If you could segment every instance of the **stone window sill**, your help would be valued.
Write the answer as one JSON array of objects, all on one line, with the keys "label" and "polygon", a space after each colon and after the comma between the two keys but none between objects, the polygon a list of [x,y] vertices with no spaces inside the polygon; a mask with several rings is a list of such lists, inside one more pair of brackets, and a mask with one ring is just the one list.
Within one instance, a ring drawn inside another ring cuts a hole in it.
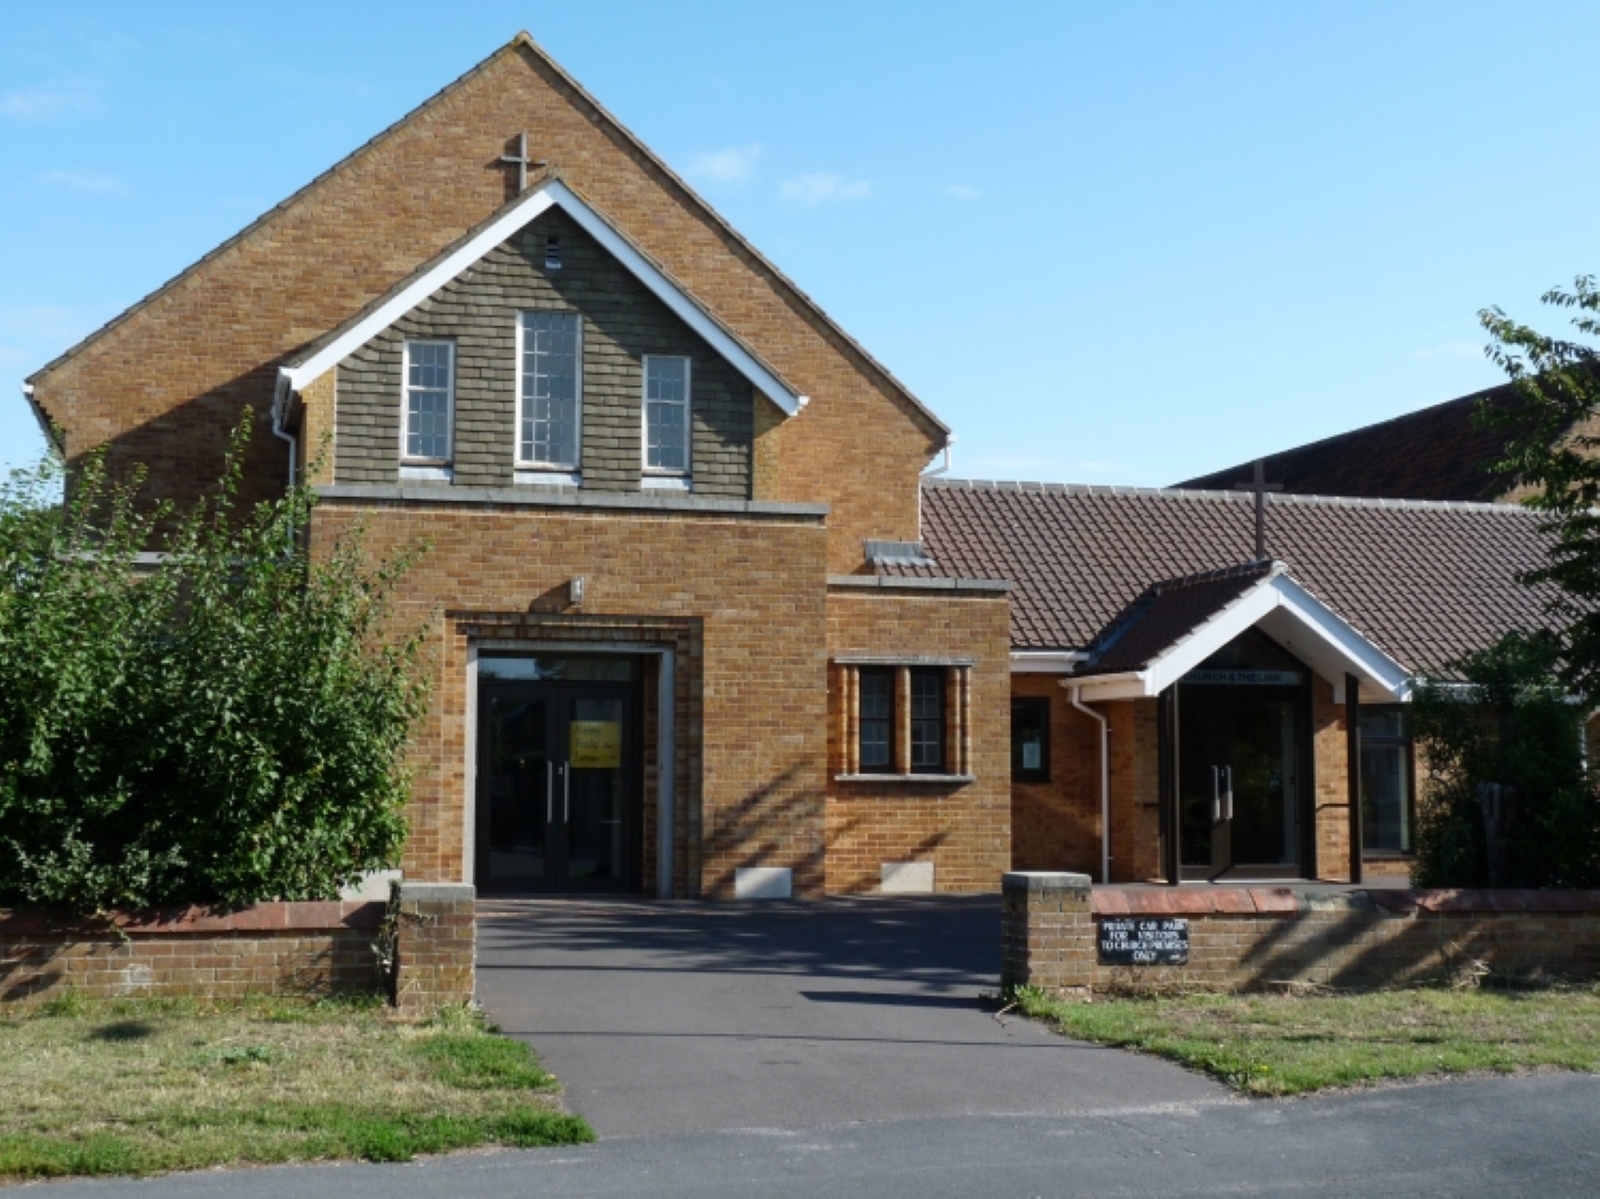
[{"label": "stone window sill", "polygon": [[399,467],[399,478],[406,482],[453,482],[453,468],[448,462],[430,461],[402,461]]},{"label": "stone window sill", "polygon": [[834,782],[865,783],[913,783],[964,784],[976,781],[976,776],[969,774],[908,774],[886,773],[865,773],[861,774],[837,774],[832,777]]}]

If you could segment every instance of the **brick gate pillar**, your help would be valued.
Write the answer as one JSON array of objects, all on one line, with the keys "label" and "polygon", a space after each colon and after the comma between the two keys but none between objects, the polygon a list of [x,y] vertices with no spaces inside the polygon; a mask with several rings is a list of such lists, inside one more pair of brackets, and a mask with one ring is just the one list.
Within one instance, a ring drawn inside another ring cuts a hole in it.
[{"label": "brick gate pillar", "polygon": [[1081,992],[1091,986],[1095,949],[1095,929],[1091,909],[1091,881],[1087,874],[1047,872],[1007,872],[1003,877],[1002,956],[1001,987],[1027,985],[1054,994]]},{"label": "brick gate pillar", "polygon": [[475,888],[470,884],[393,882],[389,920],[393,933],[393,1002],[404,1013],[426,1014],[444,1006],[470,1003],[475,993]]}]

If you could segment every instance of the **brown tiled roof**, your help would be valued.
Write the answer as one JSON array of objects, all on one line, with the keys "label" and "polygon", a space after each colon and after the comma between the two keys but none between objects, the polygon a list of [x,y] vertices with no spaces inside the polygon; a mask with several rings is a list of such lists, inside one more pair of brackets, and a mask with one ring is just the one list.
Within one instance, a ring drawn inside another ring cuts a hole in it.
[{"label": "brown tiled roof", "polygon": [[1094,647],[1095,657],[1083,673],[1108,674],[1141,670],[1199,626],[1228,607],[1270,575],[1277,564],[1268,560],[1163,581],[1149,588],[1106,626]]},{"label": "brown tiled roof", "polygon": [[[1488,472],[1487,465],[1499,457],[1505,439],[1501,432],[1479,429],[1472,418],[1481,400],[1502,406],[1513,398],[1512,384],[1506,384],[1266,457],[1267,482],[1281,483],[1289,494],[1459,501],[1489,501],[1504,495],[1516,482],[1510,474]],[[1177,484],[1184,489],[1225,490],[1251,477],[1253,463],[1245,463]]]},{"label": "brown tiled roof", "polygon": [[[923,542],[935,566],[881,566],[883,573],[1011,579],[1013,646],[1020,649],[1088,649],[1127,607],[1159,581],[1240,564],[1254,553],[1253,498],[1242,493],[940,480],[923,482]],[[1543,627],[1553,588],[1530,589],[1516,582],[1517,574],[1543,565],[1547,536],[1538,532],[1539,514],[1508,504],[1457,504],[1287,496],[1269,502],[1267,553],[1284,562],[1294,579],[1407,669],[1437,668],[1510,630]]]}]

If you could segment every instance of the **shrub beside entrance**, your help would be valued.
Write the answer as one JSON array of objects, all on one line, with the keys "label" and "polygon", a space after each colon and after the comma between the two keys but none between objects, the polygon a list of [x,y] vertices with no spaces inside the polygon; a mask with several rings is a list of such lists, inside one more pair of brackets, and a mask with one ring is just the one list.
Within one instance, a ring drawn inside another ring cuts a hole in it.
[{"label": "shrub beside entrance", "polygon": [[300,537],[315,498],[303,487],[246,511],[237,502],[247,422],[236,435],[216,495],[188,510],[135,502],[140,480],[114,481],[98,457],[75,468],[63,503],[59,464],[16,474],[0,490],[0,904],[64,906],[82,912],[182,904],[330,898],[362,872],[396,865],[403,842],[407,739],[425,704],[420,631],[391,636],[390,600],[406,560],[369,565],[358,539],[344,541],[314,563]]}]

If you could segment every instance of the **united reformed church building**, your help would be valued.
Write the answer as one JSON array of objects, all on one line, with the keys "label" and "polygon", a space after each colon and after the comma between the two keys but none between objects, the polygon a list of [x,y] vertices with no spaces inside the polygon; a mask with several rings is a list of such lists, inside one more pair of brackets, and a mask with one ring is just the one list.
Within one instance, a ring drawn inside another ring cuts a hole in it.
[{"label": "united reformed church building", "polygon": [[1404,871],[1411,838],[1416,771],[1398,719],[1412,676],[1542,619],[1541,597],[1513,580],[1543,557],[1532,515],[1508,504],[1274,495],[1258,539],[1258,491],[1122,489],[969,482],[924,476],[951,441],[948,428],[524,34],[28,381],[29,400],[70,459],[106,444],[114,467],[147,464],[152,495],[191,498],[216,478],[228,430],[247,408],[255,423],[246,487],[258,499],[302,478],[321,495],[306,537],[315,553],[358,525],[378,553],[432,544],[404,584],[402,619],[430,629],[433,705],[416,737],[406,876],[510,893],[598,891],[684,897],[906,890],[993,891],[1009,868],[1082,871],[1105,880],[1341,879]]}]

